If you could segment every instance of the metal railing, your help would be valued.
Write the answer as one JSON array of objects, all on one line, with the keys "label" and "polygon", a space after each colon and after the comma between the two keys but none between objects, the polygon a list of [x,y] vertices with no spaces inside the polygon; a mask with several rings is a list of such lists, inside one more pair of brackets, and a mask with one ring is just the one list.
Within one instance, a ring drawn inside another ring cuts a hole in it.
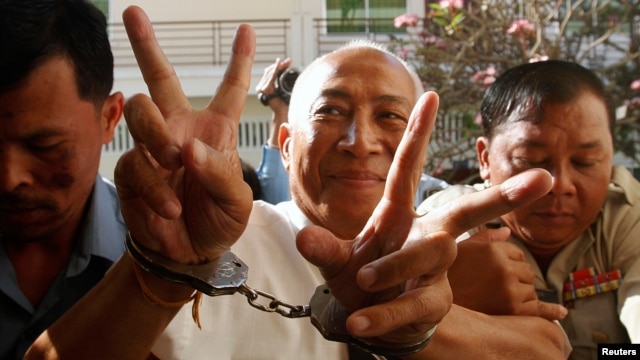
[{"label": "metal railing", "polygon": [[[228,21],[159,22],[153,24],[155,33],[159,43],[169,60],[175,66],[225,66],[230,56],[232,43],[236,28],[242,23],[248,23],[256,30],[257,40],[255,63],[260,64],[271,64],[276,57],[286,57],[289,43],[289,35],[290,21],[286,19],[274,19],[272,20]],[[135,59],[123,23],[113,23],[108,25],[114,57],[115,67],[137,67]]]},{"label": "metal railing", "polygon": [[[273,63],[274,59],[287,57],[290,48],[303,44],[291,44],[291,19],[272,19],[268,20],[199,21],[183,22],[157,22],[153,24],[156,37],[169,60],[175,67],[188,66],[194,67],[205,66],[225,66],[230,56],[231,46],[236,28],[243,23],[249,24],[256,30],[256,51],[254,63],[261,66]],[[384,43],[390,40],[388,34],[399,32],[393,26],[393,18],[377,19],[362,19],[351,19],[347,25],[339,19],[313,19],[311,24],[302,24],[303,29],[307,28],[313,32],[300,41],[315,41],[316,53],[311,55],[315,57],[330,52],[351,39],[369,39]],[[116,68],[137,67],[135,59],[123,23],[110,23],[109,30]]]}]

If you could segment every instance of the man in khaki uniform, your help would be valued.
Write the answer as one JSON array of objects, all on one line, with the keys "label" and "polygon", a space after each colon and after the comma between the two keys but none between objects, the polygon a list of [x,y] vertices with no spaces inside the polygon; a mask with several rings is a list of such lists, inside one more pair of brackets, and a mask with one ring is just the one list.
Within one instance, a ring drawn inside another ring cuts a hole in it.
[{"label": "man in khaki uniform", "polygon": [[[546,196],[529,205],[504,215],[493,224],[508,228],[510,232],[503,230],[495,237],[509,241],[477,242],[473,236],[459,245],[459,256],[449,273],[454,291],[454,302],[489,313],[506,312],[497,305],[507,302],[496,301],[491,289],[510,272],[525,280],[528,276],[535,277],[534,283],[540,299],[563,304],[570,312],[561,322],[573,346],[572,359],[597,359],[597,343],[640,343],[640,184],[625,167],[613,166],[612,117],[601,82],[592,72],[578,65],[561,61],[549,61],[522,65],[505,72],[488,90],[482,105],[484,135],[476,142],[481,175],[486,183],[474,186],[457,185],[434,195],[421,204],[417,212],[426,212],[464,194],[499,184],[507,178],[530,168],[545,168],[553,175],[553,187]],[[484,289],[487,296],[471,296],[471,286],[476,292]],[[483,272],[471,268],[482,263]],[[531,264],[528,270],[519,263]]]}]

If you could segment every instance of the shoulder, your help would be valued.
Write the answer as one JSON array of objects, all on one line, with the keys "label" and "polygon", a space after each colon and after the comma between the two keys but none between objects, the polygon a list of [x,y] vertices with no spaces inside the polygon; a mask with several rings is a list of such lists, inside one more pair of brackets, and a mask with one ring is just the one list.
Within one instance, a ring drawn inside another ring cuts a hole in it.
[{"label": "shoulder", "polygon": [[609,188],[609,193],[602,210],[602,217],[604,220],[604,229],[618,233],[628,233],[631,235],[640,229],[640,198],[640,182],[625,168],[621,166],[615,166],[612,170],[612,179]]},{"label": "shoulder", "polygon": [[620,166],[614,166],[612,169],[612,173],[609,191],[609,197],[618,197],[622,199],[631,206],[638,206],[640,203],[640,183],[627,168]]}]

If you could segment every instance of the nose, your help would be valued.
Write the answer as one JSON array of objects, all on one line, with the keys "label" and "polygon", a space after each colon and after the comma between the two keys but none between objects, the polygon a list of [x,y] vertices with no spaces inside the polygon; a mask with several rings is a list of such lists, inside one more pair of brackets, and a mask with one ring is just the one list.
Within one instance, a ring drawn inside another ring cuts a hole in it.
[{"label": "nose", "polygon": [[375,123],[371,116],[364,114],[360,114],[354,116],[345,128],[338,145],[338,150],[348,152],[357,157],[362,157],[382,152],[383,145],[381,139],[381,129]]},{"label": "nose", "polygon": [[31,181],[30,171],[28,170],[29,162],[25,156],[21,155],[21,152],[17,150],[5,149],[0,149],[0,192],[10,192],[22,186],[28,185]]},{"label": "nose", "polygon": [[572,195],[576,193],[576,188],[574,183],[571,169],[567,166],[558,166],[549,170],[552,176],[552,183],[551,194],[558,196],[568,195]]}]

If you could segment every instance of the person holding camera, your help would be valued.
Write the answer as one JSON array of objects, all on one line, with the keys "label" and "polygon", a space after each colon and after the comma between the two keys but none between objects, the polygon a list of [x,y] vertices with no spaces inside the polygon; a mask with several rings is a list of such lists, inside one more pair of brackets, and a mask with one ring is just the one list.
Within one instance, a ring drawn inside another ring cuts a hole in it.
[{"label": "person holding camera", "polygon": [[[265,68],[262,78],[256,87],[257,97],[263,105],[271,108],[272,115],[268,141],[263,147],[262,159],[256,172],[261,185],[261,200],[274,204],[290,200],[289,181],[287,171],[283,165],[278,144],[279,129],[281,124],[286,123],[288,119],[289,102],[294,85],[301,70],[291,66],[291,58],[282,59],[277,58],[275,63]],[[446,181],[423,173],[420,179],[417,191],[414,198],[414,203],[416,207],[431,194],[435,192],[450,186]]]},{"label": "person holding camera", "polygon": [[[256,87],[256,93],[262,104],[269,107],[272,113],[268,142],[263,145],[261,161],[256,172],[261,185],[261,199],[272,204],[276,204],[290,199],[289,180],[281,159],[278,138],[280,125],[287,122],[290,95],[298,73],[297,69],[290,68],[291,58],[282,59],[277,58],[273,64],[265,68],[262,78]],[[280,82],[281,78],[288,81]]]}]

